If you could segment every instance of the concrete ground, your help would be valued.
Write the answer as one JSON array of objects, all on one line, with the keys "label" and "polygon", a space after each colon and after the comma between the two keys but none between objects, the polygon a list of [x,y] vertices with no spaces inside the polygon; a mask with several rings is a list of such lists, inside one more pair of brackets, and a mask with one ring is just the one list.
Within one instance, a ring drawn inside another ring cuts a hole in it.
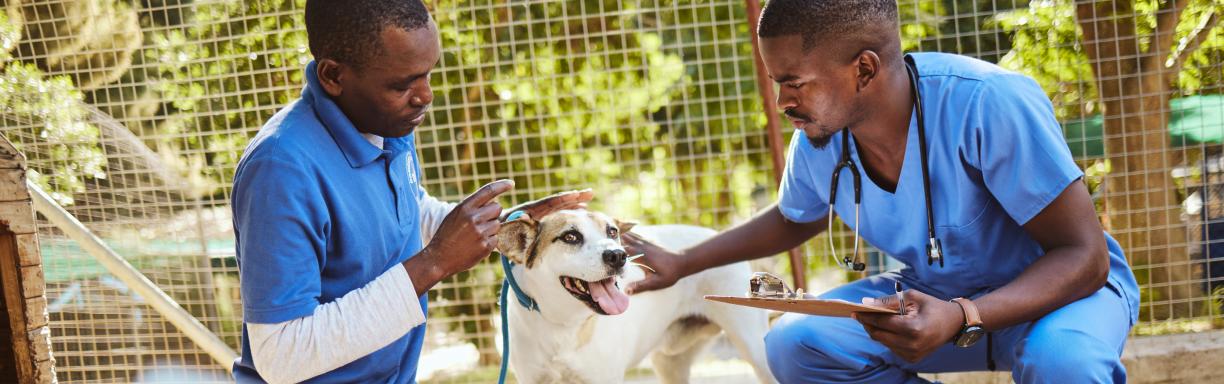
[{"label": "concrete ground", "polygon": [[[750,364],[740,359],[738,353],[730,343],[721,334],[717,339],[703,355],[692,369],[690,382],[705,384],[742,384],[758,382]],[[625,384],[655,384],[660,382],[653,374],[650,366],[649,357],[634,371],[642,373],[625,378]]]}]

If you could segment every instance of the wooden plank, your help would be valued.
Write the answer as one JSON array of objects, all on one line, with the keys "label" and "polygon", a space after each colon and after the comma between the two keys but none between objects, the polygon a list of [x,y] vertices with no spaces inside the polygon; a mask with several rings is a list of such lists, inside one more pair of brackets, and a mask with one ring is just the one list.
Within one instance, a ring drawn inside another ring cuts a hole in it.
[{"label": "wooden plank", "polygon": [[44,274],[41,266],[35,265],[36,266],[20,267],[22,278],[21,284],[24,299],[28,299],[36,297],[40,297],[45,295],[45,285]]},{"label": "wooden plank", "polygon": [[32,234],[19,234],[14,236],[17,244],[17,249],[20,266],[28,266],[41,264],[41,257],[39,245],[38,235]]},{"label": "wooden plank", "polygon": [[15,146],[4,135],[0,135],[0,169],[19,169],[24,171],[26,164],[25,156],[16,150]]},{"label": "wooden plank", "polygon": [[[0,292],[6,304],[12,339],[12,346],[18,381],[24,383],[55,383],[53,364],[50,352],[50,338],[44,280],[37,240],[35,235],[37,229],[25,179],[26,169],[26,159],[5,136],[0,135],[0,200],[6,203],[0,203]],[[24,235],[19,241],[14,235]]]},{"label": "wooden plank", "polygon": [[25,157],[15,151],[12,151],[0,149],[0,170],[19,170],[24,173],[25,169]]},{"label": "wooden plank", "polygon": [[27,332],[27,336],[34,354],[31,358],[32,361],[40,360],[46,357],[51,356],[50,351],[51,341],[50,336],[51,334],[49,326],[43,326],[31,330]]},{"label": "wooden plank", "polygon": [[33,208],[29,202],[21,201],[0,203],[0,225],[7,227],[7,231],[13,234],[35,234],[37,229],[35,225]]},{"label": "wooden plank", "polygon": [[49,315],[47,309],[48,302],[45,296],[40,296],[26,299],[26,329],[34,329],[45,326],[49,323]]},{"label": "wooden plank", "polygon": [[29,200],[29,193],[25,188],[26,172],[25,157],[16,151],[6,139],[0,137],[0,201],[6,201]]},{"label": "wooden plank", "polygon": [[24,325],[26,321],[26,306],[21,304],[25,302],[21,281],[21,273],[18,261],[14,236],[10,233],[4,233],[0,229],[0,286],[7,308],[11,333],[12,346],[17,374],[19,382],[32,382],[36,380],[35,368],[31,346]]},{"label": "wooden plank", "polygon": [[0,201],[30,201],[29,191],[25,187],[26,177],[25,179],[24,170],[18,170],[0,169]]},{"label": "wooden plank", "polygon": [[45,360],[41,360],[36,363],[35,369],[38,383],[42,383],[44,384],[57,382],[55,380],[54,363],[55,363],[54,359],[49,358]]}]

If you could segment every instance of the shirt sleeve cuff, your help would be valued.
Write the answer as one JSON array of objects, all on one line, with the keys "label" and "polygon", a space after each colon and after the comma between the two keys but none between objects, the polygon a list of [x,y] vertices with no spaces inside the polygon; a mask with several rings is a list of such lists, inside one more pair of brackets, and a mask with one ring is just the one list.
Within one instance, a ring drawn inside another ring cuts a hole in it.
[{"label": "shirt sleeve cuff", "polygon": [[404,287],[407,289],[394,289],[393,291],[401,293],[397,299],[405,303],[407,325],[412,323],[412,327],[425,323],[426,319],[420,303],[420,298],[415,296],[416,291],[411,278],[406,269],[402,264],[385,273],[386,277],[389,281],[390,285],[396,287]]},{"label": "shirt sleeve cuff", "polygon": [[822,214],[810,209],[798,209],[786,206],[780,203],[778,207],[779,212],[788,220],[795,223],[810,223],[818,220],[828,213],[826,212]]}]

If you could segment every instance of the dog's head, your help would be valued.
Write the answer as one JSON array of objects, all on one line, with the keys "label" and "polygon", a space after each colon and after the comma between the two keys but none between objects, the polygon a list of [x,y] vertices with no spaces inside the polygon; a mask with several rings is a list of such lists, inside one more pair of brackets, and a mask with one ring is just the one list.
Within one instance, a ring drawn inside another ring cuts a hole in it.
[{"label": "dog's head", "polygon": [[531,288],[530,292],[542,306],[557,305],[564,302],[584,304],[594,312],[604,315],[618,315],[628,308],[628,296],[622,291],[618,280],[624,272],[628,256],[621,242],[621,234],[628,231],[634,224],[612,219],[604,214],[582,210],[564,210],[537,219],[525,216],[503,224],[498,234],[499,249],[504,257],[526,268],[519,284]]}]

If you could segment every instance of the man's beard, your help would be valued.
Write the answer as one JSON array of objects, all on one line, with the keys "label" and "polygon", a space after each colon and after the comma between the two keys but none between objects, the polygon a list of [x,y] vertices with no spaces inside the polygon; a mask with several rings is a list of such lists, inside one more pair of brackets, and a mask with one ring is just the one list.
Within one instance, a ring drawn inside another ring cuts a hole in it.
[{"label": "man's beard", "polygon": [[824,149],[831,141],[832,134],[821,137],[814,137],[805,135],[808,141],[814,148],[819,149]]},{"label": "man's beard", "polygon": [[[817,149],[822,149],[827,146],[830,142],[833,134],[831,134],[820,136],[808,136],[805,131],[805,136],[811,145]],[[805,116],[804,116],[793,110],[787,110],[783,112],[789,117],[802,120],[807,124],[811,124],[813,121]]]}]

